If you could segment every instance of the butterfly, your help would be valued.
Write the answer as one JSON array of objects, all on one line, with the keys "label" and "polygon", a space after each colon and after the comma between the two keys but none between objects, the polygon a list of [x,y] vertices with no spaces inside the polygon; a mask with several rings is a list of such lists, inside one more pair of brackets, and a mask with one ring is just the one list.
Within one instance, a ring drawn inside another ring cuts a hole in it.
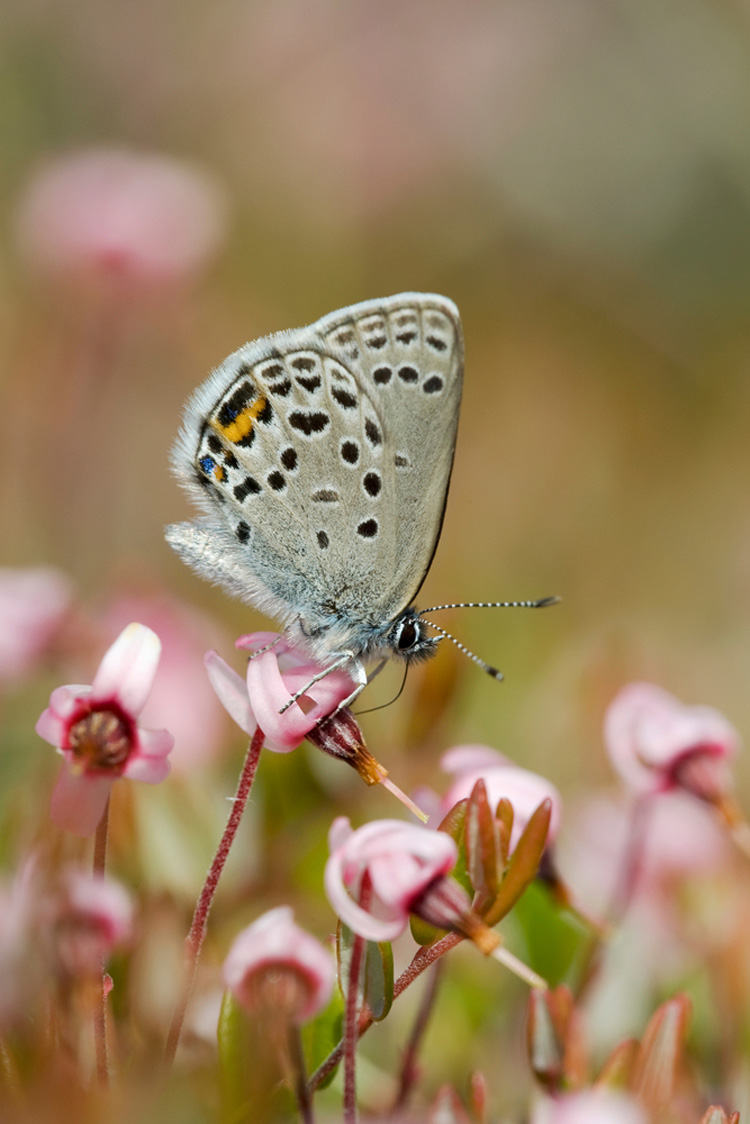
[{"label": "butterfly", "polygon": [[200,519],[167,527],[166,540],[194,571],[283,623],[289,641],[322,665],[322,674],[346,665],[361,690],[367,681],[365,663],[394,656],[410,661],[431,657],[445,632],[424,619],[413,603],[429,569],[439,539],[454,456],[463,378],[464,350],[460,317],[454,302],[441,295],[409,292],[348,306],[302,328],[274,334],[244,345],[221,364],[189,399],[172,458],[174,472],[205,515]]}]

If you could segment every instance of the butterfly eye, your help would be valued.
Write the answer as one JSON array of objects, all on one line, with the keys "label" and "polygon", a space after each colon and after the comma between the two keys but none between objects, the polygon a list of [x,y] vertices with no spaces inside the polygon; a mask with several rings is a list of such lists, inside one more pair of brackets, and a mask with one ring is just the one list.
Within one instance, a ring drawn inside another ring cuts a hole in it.
[{"label": "butterfly eye", "polygon": [[403,622],[396,635],[396,645],[399,650],[403,651],[411,649],[417,642],[419,638],[419,628],[413,620],[408,620]]}]

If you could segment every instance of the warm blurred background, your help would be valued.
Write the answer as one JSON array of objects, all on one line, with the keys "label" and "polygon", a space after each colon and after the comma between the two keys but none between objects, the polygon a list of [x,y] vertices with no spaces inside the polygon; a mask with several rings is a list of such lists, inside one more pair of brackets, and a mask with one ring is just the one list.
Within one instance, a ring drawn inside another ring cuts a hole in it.
[{"label": "warm blurred background", "polygon": [[[443,535],[421,602],[562,595],[563,604],[542,613],[465,611],[445,615],[445,625],[507,676],[498,686],[451,650],[411,676],[398,703],[362,720],[371,748],[403,787],[437,783],[439,753],[456,742],[486,742],[554,781],[571,804],[613,779],[600,738],[603,710],[623,682],[648,678],[690,703],[711,703],[750,738],[750,380],[750,7],[742,0],[557,0],[365,0],[135,4],[96,0],[6,0],[0,13],[0,291],[3,565],[57,567],[68,580],[66,621],[45,674],[31,681],[7,675],[0,783],[4,861],[11,865],[31,842],[57,766],[30,728],[56,682],[87,682],[106,644],[134,616],[173,638],[169,686],[178,788],[123,797],[123,809],[141,819],[141,862],[114,838],[114,869],[190,901],[224,813],[243,741],[202,696],[202,651],[214,645],[232,660],[232,638],[264,621],[193,577],[164,545],[163,525],[189,513],[166,463],[183,401],[210,368],[247,339],[313,320],[339,306],[408,289],[445,292],[462,311],[466,342],[466,380],[454,474]],[[294,893],[303,923],[331,924],[317,884],[326,828],[335,810],[357,819],[397,813],[386,793],[372,792],[305,752],[268,762],[253,830],[277,843],[270,871],[262,847],[229,872],[238,898],[244,879],[256,879],[243,918]],[[192,769],[216,779],[211,822],[201,822],[202,781],[190,781]],[[376,703],[396,692],[400,676],[390,671],[369,692]],[[185,843],[179,818],[183,798],[196,816]],[[750,765],[739,761],[740,790],[750,806]],[[283,836],[288,814],[298,823],[294,839]]]}]

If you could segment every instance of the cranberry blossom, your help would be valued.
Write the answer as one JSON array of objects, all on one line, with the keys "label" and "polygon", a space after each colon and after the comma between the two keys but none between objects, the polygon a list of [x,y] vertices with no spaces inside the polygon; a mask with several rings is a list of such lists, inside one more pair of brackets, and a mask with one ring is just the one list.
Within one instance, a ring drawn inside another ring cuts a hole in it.
[{"label": "cranberry blossom", "polygon": [[224,981],[240,1004],[251,1013],[269,1007],[278,1013],[285,1014],[290,1021],[299,1024],[309,1020],[325,1007],[331,996],[335,980],[335,967],[332,957],[317,940],[296,925],[291,907],[280,907],[264,914],[237,936],[224,963]]},{"label": "cranberry blossom", "polygon": [[630,789],[639,794],[653,794],[681,788],[713,803],[732,789],[728,763],[740,747],[739,735],[721,713],[709,707],[685,705],[666,691],[652,684],[635,682],[623,688],[610,705],[605,717],[605,740],[610,758],[615,768]]},{"label": "cranberry blossom", "polygon": [[[245,681],[215,652],[209,652],[206,657],[207,672],[218,697],[236,723],[251,737],[259,725],[265,736],[265,747],[275,752],[285,753],[293,751],[317,725],[346,701],[355,689],[356,683],[345,671],[338,669],[326,674],[315,683],[310,682],[325,669],[310,661],[310,657],[293,647],[284,636],[276,633],[259,632],[240,637],[236,643],[237,647],[251,652]],[[292,702],[292,696],[302,689],[306,691],[300,700]]]},{"label": "cranberry blossom", "polygon": [[169,774],[168,755],[173,745],[173,737],[165,730],[147,730],[138,726],[138,718],[150,693],[160,656],[160,641],[154,632],[140,624],[134,623],[125,628],[101,661],[91,686],[70,685],[57,688],[50,697],[50,704],[37,721],[36,732],[60,751],[65,761],[52,795],[51,814],[57,826],[80,836],[88,836],[94,832],[104,811],[114,780],[124,777],[157,784]]},{"label": "cranberry blossom", "polygon": [[[411,913],[423,914],[424,895],[446,883],[456,888],[464,899],[458,904],[456,918],[468,909],[470,904],[458,884],[445,878],[457,861],[457,847],[453,839],[445,833],[395,820],[374,821],[354,831],[345,816],[334,821],[329,834],[330,856],[325,869],[325,887],[330,903],[343,922],[360,936],[373,941],[393,940],[405,930]],[[366,907],[360,904],[365,878],[369,885],[365,893]],[[431,916],[424,919],[435,923]]]}]

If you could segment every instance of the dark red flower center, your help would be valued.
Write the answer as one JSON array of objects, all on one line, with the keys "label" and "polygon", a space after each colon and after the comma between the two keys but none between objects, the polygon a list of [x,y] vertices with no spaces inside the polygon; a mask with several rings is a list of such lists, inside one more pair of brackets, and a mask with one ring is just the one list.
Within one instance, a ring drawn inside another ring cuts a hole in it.
[{"label": "dark red flower center", "polygon": [[89,710],[79,716],[68,730],[68,748],[87,771],[120,772],[134,747],[134,727],[132,721],[115,705],[109,704],[96,709]]}]

